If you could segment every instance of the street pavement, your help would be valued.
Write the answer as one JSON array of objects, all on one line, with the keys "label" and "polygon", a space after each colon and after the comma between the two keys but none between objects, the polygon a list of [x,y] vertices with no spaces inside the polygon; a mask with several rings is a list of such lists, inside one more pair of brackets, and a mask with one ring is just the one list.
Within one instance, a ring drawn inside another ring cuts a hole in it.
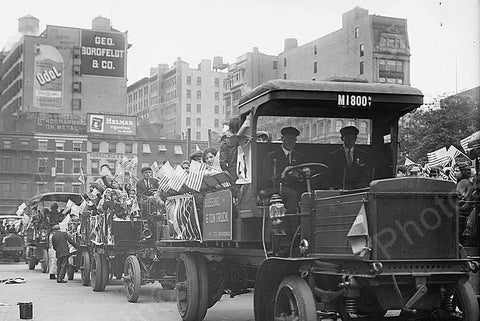
[{"label": "street pavement", "polygon": [[[79,272],[75,273],[74,280],[61,284],[49,279],[49,275],[41,272],[39,263],[34,271],[30,271],[25,263],[0,262],[0,280],[16,277],[23,277],[26,282],[19,284],[0,284],[0,321],[15,321],[20,320],[20,316],[18,302],[33,302],[33,320],[42,321],[88,321],[93,320],[138,321],[156,320],[165,321],[177,321],[181,320],[177,310],[173,290],[161,290],[159,283],[142,286],[138,303],[129,303],[124,295],[122,282],[114,279],[106,288],[105,292],[93,292],[91,286],[82,286]],[[208,310],[205,321],[253,321],[253,293],[238,296],[232,299],[228,295],[224,295],[221,300]]]}]

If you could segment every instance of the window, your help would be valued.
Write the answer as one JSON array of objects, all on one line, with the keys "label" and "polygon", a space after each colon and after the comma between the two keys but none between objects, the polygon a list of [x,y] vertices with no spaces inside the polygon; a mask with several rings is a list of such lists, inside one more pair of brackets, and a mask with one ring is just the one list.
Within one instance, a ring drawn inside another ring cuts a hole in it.
[{"label": "window", "polygon": [[317,62],[314,62],[313,68],[313,72],[316,73],[317,73]]},{"label": "window", "polygon": [[387,47],[392,48],[396,47],[395,46],[395,38],[388,38],[387,41]]},{"label": "window", "polygon": [[317,125],[315,122],[312,126],[312,135],[313,137],[317,136]]},{"label": "window", "polygon": [[146,154],[150,154],[151,153],[150,146],[149,144],[142,144],[142,153]]},{"label": "window", "polygon": [[340,120],[336,120],[335,123],[335,131],[337,132],[341,131],[340,130],[343,126],[343,122]]},{"label": "window", "polygon": [[165,144],[159,144],[158,147],[158,151],[159,153],[163,153],[167,151],[167,148]]},{"label": "window", "polygon": [[81,87],[82,89],[81,82],[73,82],[73,92],[76,93],[81,93]]},{"label": "window", "polygon": [[186,112],[191,112],[191,105],[192,104],[188,103],[186,105]]},{"label": "window", "polygon": [[364,74],[364,62],[360,62],[359,68],[361,69],[359,71],[361,76],[362,75]]},{"label": "window", "polygon": [[283,79],[287,79],[287,75],[285,72],[283,75]]},{"label": "window", "polygon": [[395,42],[395,48],[400,48],[401,47],[401,43],[399,38],[398,40],[396,37]]},{"label": "window", "polygon": [[196,132],[196,140],[200,141],[201,139],[201,132]]},{"label": "window", "polygon": [[202,80],[201,77],[197,77],[197,82],[196,80],[197,85],[201,85],[202,84]]},{"label": "window", "polygon": [[196,109],[197,113],[201,113],[201,104],[197,104],[196,107]]},{"label": "window", "polygon": [[2,192],[3,196],[10,196],[11,190],[11,182],[3,182],[2,185]]},{"label": "window", "polygon": [[58,174],[63,174],[64,172],[64,159],[55,159],[55,172]]},{"label": "window", "polygon": [[215,114],[219,114],[219,107],[220,106],[216,105],[214,107],[214,112]]},{"label": "window", "polygon": [[197,99],[201,99],[201,95],[202,97],[201,93],[201,92],[202,91],[198,90],[196,95]]},{"label": "window", "polygon": [[81,151],[82,149],[82,143],[80,142],[73,142],[73,151]]},{"label": "window", "polygon": [[24,196],[28,194],[28,190],[29,184],[24,182],[20,182],[19,185],[19,189],[20,195]]},{"label": "window", "polygon": [[187,76],[186,81],[187,85],[191,85],[191,76]]},{"label": "window", "polygon": [[366,134],[367,132],[367,123],[363,121],[361,123],[360,121],[360,125],[359,132],[362,134]]},{"label": "window", "polygon": [[65,149],[65,142],[63,141],[56,141],[55,144],[55,150],[58,151],[64,151]]},{"label": "window", "polygon": [[20,167],[22,171],[26,171],[29,170],[29,158],[25,157],[21,157],[20,160]]},{"label": "window", "polygon": [[396,71],[396,60],[389,60],[391,59],[387,60],[387,71]]},{"label": "window", "polygon": [[191,119],[192,118],[188,117],[186,119],[186,126],[190,126],[191,124]]},{"label": "window", "polygon": [[3,148],[8,149],[12,148],[12,141],[10,140],[4,140],[3,143]]},{"label": "window", "polygon": [[127,153],[131,154],[133,151],[133,144],[125,144],[125,153]]},{"label": "window", "polygon": [[219,100],[219,92],[215,92],[214,95],[215,100]]},{"label": "window", "polygon": [[317,55],[317,45],[314,45],[313,48],[313,54],[316,55]]},{"label": "window", "polygon": [[99,160],[97,159],[92,159],[91,162],[91,173],[94,174],[99,174]]},{"label": "window", "polygon": [[12,169],[12,158],[10,157],[3,157],[1,166],[2,170],[9,171]]},{"label": "window", "polygon": [[403,61],[399,60],[397,60],[396,63],[396,71],[399,72],[403,72]]},{"label": "window", "polygon": [[45,173],[46,171],[46,169],[47,159],[43,158],[38,158],[38,172],[41,173]]},{"label": "window", "polygon": [[355,27],[354,32],[354,36],[355,38],[359,38],[359,27]]},{"label": "window", "polygon": [[45,193],[49,191],[48,190],[46,187],[46,183],[44,182],[37,182],[37,194]]},{"label": "window", "polygon": [[64,184],[59,183],[55,183],[55,192],[64,192]]},{"label": "window", "polygon": [[360,53],[359,52],[361,58],[362,57],[364,56],[364,45],[362,42],[359,47]]},{"label": "window", "polygon": [[72,160],[73,164],[73,173],[75,174],[79,174],[81,173],[82,161],[81,159],[74,159]]},{"label": "window", "polygon": [[201,127],[201,118],[196,118],[196,125],[197,127]]},{"label": "window", "polygon": [[116,151],[116,144],[114,143],[109,143],[108,148],[109,153],[115,153]]},{"label": "window", "polygon": [[287,58],[284,58],[283,61],[284,68],[285,67],[287,66]]},{"label": "window", "polygon": [[241,97],[241,90],[236,90],[238,91],[233,92],[233,101],[238,101]]},{"label": "window", "polygon": [[24,147],[28,147],[29,145],[29,140],[21,139],[20,142],[21,146]]},{"label": "window", "polygon": [[75,193],[81,193],[81,184],[73,183],[72,184],[72,192]]},{"label": "window", "polygon": [[214,121],[214,127],[217,128],[219,127],[219,121],[220,120],[216,119]]},{"label": "window", "polygon": [[39,140],[38,143],[38,149],[41,150],[47,150],[48,146],[48,141],[46,140]]},{"label": "window", "polygon": [[72,98],[72,109],[75,110],[81,110],[81,99],[74,98],[73,100]]},{"label": "window", "polygon": [[183,155],[183,153],[182,146],[180,145],[174,145],[174,154],[177,155]]},{"label": "window", "polygon": [[214,86],[217,87],[219,87],[220,81],[218,78],[215,78],[214,82]]},{"label": "window", "polygon": [[186,98],[191,98],[191,90],[188,89],[186,92]]},{"label": "window", "polygon": [[100,148],[100,144],[97,142],[92,142],[92,152],[99,152]]}]

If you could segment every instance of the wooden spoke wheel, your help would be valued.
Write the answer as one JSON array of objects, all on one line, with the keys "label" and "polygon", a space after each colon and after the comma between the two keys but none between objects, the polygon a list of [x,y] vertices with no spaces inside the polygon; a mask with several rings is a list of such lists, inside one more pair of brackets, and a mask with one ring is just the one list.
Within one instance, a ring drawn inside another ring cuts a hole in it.
[{"label": "wooden spoke wheel", "polygon": [[316,308],[313,294],[306,281],[298,276],[287,276],[281,283],[277,290],[275,299],[274,312],[274,321],[316,321],[317,319]]},{"label": "wooden spoke wheel", "polygon": [[195,256],[191,253],[182,253],[178,259],[176,273],[176,286],[175,286],[177,301],[177,308],[183,321],[192,321],[197,320],[197,314],[199,310],[199,296],[200,292],[199,287],[200,286],[196,261]]},{"label": "wooden spoke wheel", "polygon": [[87,286],[89,286],[91,281],[90,278],[91,263],[90,260],[90,253],[87,251],[82,251],[81,258],[81,264],[80,268],[81,272],[82,285]]},{"label": "wooden spoke wheel", "polygon": [[49,269],[48,249],[43,249],[42,252],[42,260],[41,267],[42,273],[47,273]]},{"label": "wooden spoke wheel", "polygon": [[124,276],[123,281],[124,279],[125,294],[129,302],[137,302],[140,293],[141,281],[142,277],[141,276],[141,269],[139,261],[137,257],[133,255],[129,255],[125,261],[124,272]]},{"label": "wooden spoke wheel", "polygon": [[108,280],[108,270],[107,261],[105,255],[100,253],[95,253],[92,258],[91,263],[91,285],[94,291],[99,292],[104,291]]},{"label": "wooden spoke wheel", "polygon": [[[479,305],[476,295],[473,288],[471,284],[460,279],[455,288],[453,297],[454,313],[453,317],[459,318],[457,320],[470,321],[476,321],[480,320]],[[448,320],[452,320],[451,315]]]}]

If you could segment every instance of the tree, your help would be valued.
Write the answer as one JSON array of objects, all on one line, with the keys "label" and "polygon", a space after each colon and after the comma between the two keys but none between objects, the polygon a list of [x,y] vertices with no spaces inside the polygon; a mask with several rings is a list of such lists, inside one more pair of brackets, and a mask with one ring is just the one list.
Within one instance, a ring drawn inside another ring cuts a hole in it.
[{"label": "tree", "polygon": [[409,119],[405,123],[405,125],[400,127],[399,134],[400,147],[399,152],[400,158],[408,157],[413,160],[419,162],[426,162],[427,158],[427,153],[443,147],[447,147],[453,145],[461,150],[460,140],[470,135],[474,132],[480,129],[480,100],[478,95],[465,95],[459,94],[445,98],[441,102],[441,107],[437,109],[427,110],[418,110],[409,115]]}]

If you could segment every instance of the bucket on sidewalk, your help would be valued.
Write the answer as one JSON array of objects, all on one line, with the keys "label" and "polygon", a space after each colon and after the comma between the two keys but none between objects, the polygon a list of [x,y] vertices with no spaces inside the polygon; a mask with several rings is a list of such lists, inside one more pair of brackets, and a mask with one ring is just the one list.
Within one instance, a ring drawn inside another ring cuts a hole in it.
[{"label": "bucket on sidewalk", "polygon": [[32,319],[33,317],[33,303],[31,302],[18,302],[20,313],[20,319]]}]

